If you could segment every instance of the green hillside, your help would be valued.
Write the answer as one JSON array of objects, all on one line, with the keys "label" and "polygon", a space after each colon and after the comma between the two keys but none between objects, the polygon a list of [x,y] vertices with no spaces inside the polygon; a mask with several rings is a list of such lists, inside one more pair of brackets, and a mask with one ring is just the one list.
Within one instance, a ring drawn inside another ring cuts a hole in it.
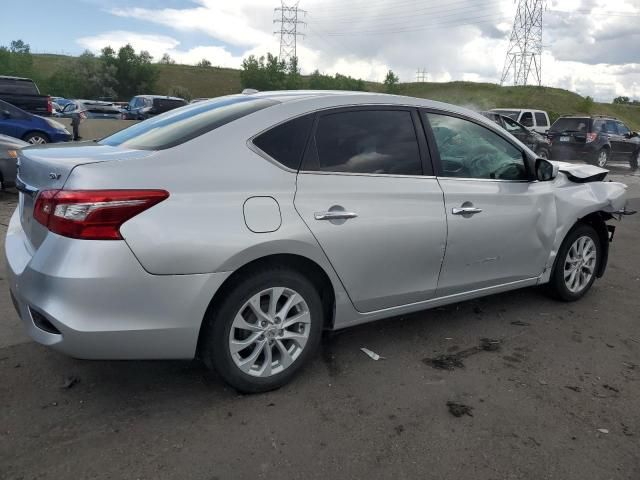
[{"label": "green hillside", "polygon": [[[581,95],[565,90],[547,87],[502,87],[495,84],[467,82],[449,82],[447,83],[405,83],[398,86],[400,94],[436,100],[463,106],[478,110],[499,107],[525,107],[539,109],[548,111],[553,119],[560,115],[569,114],[583,114],[587,113],[613,115],[629,124],[634,130],[640,130],[640,107],[629,105],[619,105],[596,103],[589,105]],[[194,97],[211,97],[239,92],[241,87],[239,70],[220,68],[202,68],[185,65],[158,65],[159,76],[154,92],[140,92],[147,93],[167,94],[171,87],[179,86],[187,88]],[[48,78],[58,69],[71,65],[73,58],[59,55],[34,55],[34,71],[37,72],[36,78]],[[381,83],[368,82],[367,87],[373,91],[383,91],[384,87]]]}]

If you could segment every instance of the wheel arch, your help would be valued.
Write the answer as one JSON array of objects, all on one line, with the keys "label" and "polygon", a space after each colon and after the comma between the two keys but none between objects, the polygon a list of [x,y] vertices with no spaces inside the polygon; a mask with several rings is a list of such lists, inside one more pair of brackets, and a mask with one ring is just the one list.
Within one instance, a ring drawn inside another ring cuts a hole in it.
[{"label": "wheel arch", "polygon": [[322,302],[324,317],[323,329],[332,329],[335,319],[336,291],[329,274],[315,261],[303,255],[287,253],[277,253],[268,255],[251,260],[237,269],[229,276],[215,293],[209,304],[203,317],[198,337],[197,350],[197,357],[201,350],[201,340],[207,327],[206,320],[225,295],[243,278],[258,270],[274,266],[290,268],[304,275],[316,286]]},{"label": "wheel arch", "polygon": [[51,140],[51,136],[46,132],[42,130],[36,129],[32,129],[27,131],[23,134],[21,138],[23,141],[30,135],[34,134],[38,134],[45,137],[50,141]]}]

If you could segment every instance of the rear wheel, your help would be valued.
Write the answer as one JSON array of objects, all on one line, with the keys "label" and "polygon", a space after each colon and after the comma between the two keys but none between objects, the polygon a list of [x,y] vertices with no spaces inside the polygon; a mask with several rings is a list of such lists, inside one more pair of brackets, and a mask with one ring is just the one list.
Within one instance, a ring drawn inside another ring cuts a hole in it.
[{"label": "rear wheel", "polygon": [[50,142],[49,138],[46,134],[38,132],[33,132],[26,135],[23,139],[26,142],[35,145],[45,144]]},{"label": "rear wheel", "polygon": [[602,248],[598,234],[591,226],[582,224],[576,227],[570,232],[559,250],[549,286],[554,296],[563,301],[575,301],[583,297],[593,285],[601,259]]},{"label": "rear wheel", "polygon": [[254,393],[276,389],[289,382],[313,354],[319,345],[323,322],[323,310],[320,297],[314,285],[301,274],[294,270],[273,267],[256,272],[235,282],[220,304],[208,316],[201,341],[203,359],[208,366],[216,370],[226,382],[241,392]]},{"label": "rear wheel", "polygon": [[597,166],[603,168],[607,165],[609,158],[609,150],[605,148],[602,148],[598,153],[596,158],[596,162]]}]

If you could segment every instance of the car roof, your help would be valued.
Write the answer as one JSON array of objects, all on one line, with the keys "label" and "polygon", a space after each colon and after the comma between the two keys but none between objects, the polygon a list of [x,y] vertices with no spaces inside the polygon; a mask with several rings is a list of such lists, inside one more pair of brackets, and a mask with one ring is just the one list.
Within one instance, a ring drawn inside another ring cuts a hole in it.
[{"label": "car roof", "polygon": [[155,98],[174,100],[184,100],[183,98],[177,97],[168,96],[160,95],[137,95],[133,98],[142,98],[157,99]]},{"label": "car roof", "polygon": [[515,111],[519,111],[517,112],[527,111],[541,113],[546,113],[546,111],[542,110],[527,108],[514,108],[502,107],[498,107],[491,110],[494,111],[506,110]]}]

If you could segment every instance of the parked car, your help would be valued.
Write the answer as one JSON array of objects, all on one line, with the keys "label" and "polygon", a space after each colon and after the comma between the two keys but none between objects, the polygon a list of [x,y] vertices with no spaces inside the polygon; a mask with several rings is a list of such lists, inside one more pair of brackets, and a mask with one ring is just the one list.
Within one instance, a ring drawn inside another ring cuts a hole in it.
[{"label": "parked car", "polygon": [[640,162],[640,137],[637,132],[633,132],[621,121],[613,117],[603,116],[566,116],[558,119],[552,126],[548,133],[552,146],[552,159],[569,159],[582,160],[604,168],[610,160],[628,161],[632,169],[637,169]]},{"label": "parked car", "polygon": [[63,97],[51,97],[52,102],[56,103],[58,105],[62,108],[72,101]]},{"label": "parked car", "polygon": [[111,102],[84,100],[71,100],[56,116],[63,118],[73,118],[74,115],[82,112],[87,119],[121,119],[122,117],[123,110],[115,105]]},{"label": "parked car", "polygon": [[22,110],[4,101],[0,100],[0,134],[6,135],[20,139],[31,144],[41,144],[59,142],[65,142],[71,140],[71,134],[67,131],[65,126],[51,118],[37,116]]},{"label": "parked car", "polygon": [[12,216],[5,242],[10,293],[28,332],[36,341],[78,358],[109,359],[184,359],[199,356],[240,392],[261,392],[283,385],[308,362],[318,347],[323,329],[333,330],[518,288],[545,284],[562,301],[578,301],[605,272],[613,227],[605,224],[613,215],[626,213],[625,185],[603,181],[608,171],[591,166],[553,163],[539,158],[490,120],[466,109],[422,99],[369,93],[297,91],[234,95],[191,105],[136,124],[98,142],[66,148],[30,148],[20,151],[20,210]]},{"label": "parked car", "polygon": [[541,110],[525,109],[503,108],[498,108],[490,110],[492,111],[508,117],[518,122],[530,130],[535,131],[544,135],[549,128],[550,123],[548,113]]},{"label": "parked car", "polygon": [[50,116],[53,111],[51,97],[45,95],[41,95],[36,85],[33,80],[27,78],[7,76],[0,76],[0,99],[30,113],[45,116]]},{"label": "parked car", "polygon": [[16,174],[17,150],[29,145],[29,144],[18,139],[4,135],[0,135],[0,190],[4,190],[8,187],[15,186]]},{"label": "parked car", "polygon": [[481,112],[482,115],[488,118],[498,125],[506,130],[532,150],[538,157],[546,159],[551,158],[550,153],[550,149],[551,145],[550,141],[547,137],[536,132],[528,129],[521,124],[509,117],[500,114],[496,112]]},{"label": "parked car", "polygon": [[122,113],[122,118],[129,120],[144,120],[159,114],[187,105],[187,103],[183,98],[174,97],[151,95],[141,95],[133,97],[125,109]]}]

